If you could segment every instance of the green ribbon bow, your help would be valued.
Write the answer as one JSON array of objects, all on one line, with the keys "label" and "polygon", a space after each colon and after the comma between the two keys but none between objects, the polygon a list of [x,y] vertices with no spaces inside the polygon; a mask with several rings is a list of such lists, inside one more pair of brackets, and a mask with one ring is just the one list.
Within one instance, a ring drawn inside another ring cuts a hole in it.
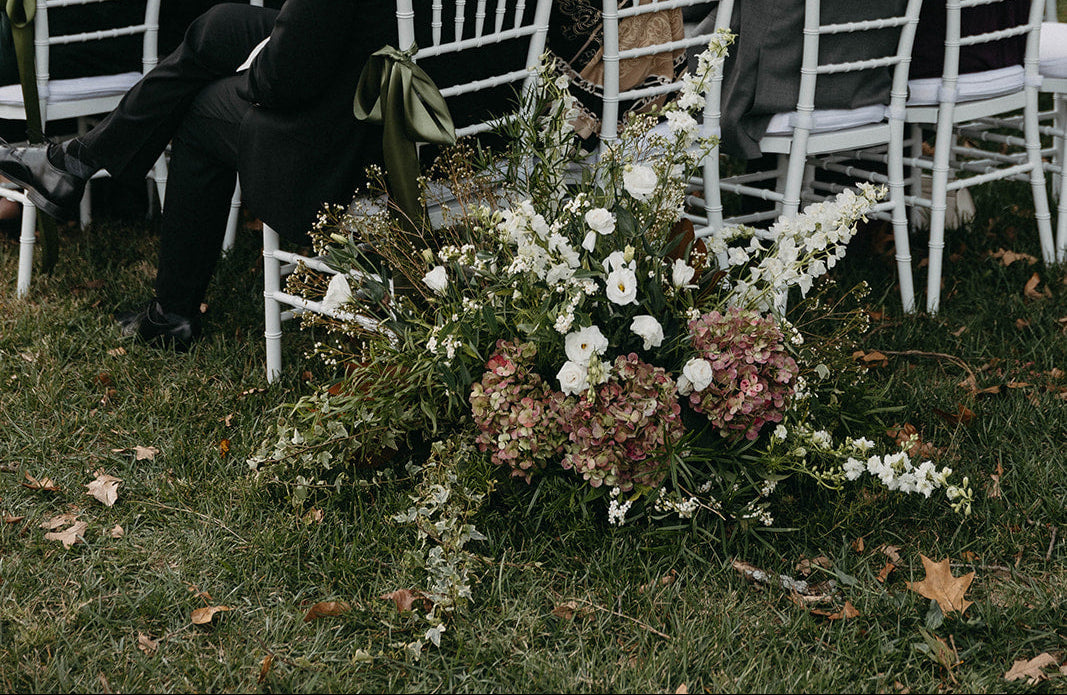
[{"label": "green ribbon bow", "polygon": [[[34,28],[33,24],[36,10],[36,0],[7,0],[5,9],[11,23],[26,116],[28,142],[33,143],[45,143],[35,69]],[[54,220],[46,215],[38,215],[37,220],[41,231],[42,249],[42,270],[47,273],[53,269],[58,259],[58,234]]]},{"label": "green ribbon bow", "polygon": [[391,195],[402,216],[402,222],[411,229],[421,226],[425,215],[425,208],[420,199],[418,184],[419,164],[416,143],[451,144],[456,140],[455,129],[447,106],[439,90],[429,77],[412,59],[418,48],[414,43],[406,52],[387,45],[370,56],[360,76],[354,100],[354,114],[357,119],[382,124],[384,159]]}]

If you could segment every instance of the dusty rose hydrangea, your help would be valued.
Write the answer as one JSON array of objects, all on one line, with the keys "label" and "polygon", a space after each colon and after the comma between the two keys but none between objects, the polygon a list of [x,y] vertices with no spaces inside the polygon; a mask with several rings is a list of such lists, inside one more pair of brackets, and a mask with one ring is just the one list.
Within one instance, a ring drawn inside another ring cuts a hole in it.
[{"label": "dusty rose hydrangea", "polygon": [[765,422],[782,422],[784,410],[794,392],[798,368],[796,362],[785,350],[782,333],[772,315],[762,316],[756,312],[732,307],[724,314],[714,310],[688,323],[691,341],[699,356],[711,363],[712,381],[704,390],[689,393],[689,401],[694,410],[707,416],[724,437],[735,438],[742,435],[749,440],[756,439]]},{"label": "dusty rose hydrangea", "polygon": [[571,402],[564,420],[564,426],[569,437],[562,463],[564,469],[573,469],[594,487],[606,485],[628,491],[636,485],[656,487],[665,475],[668,461],[665,454],[668,447],[678,443],[684,432],[675,384],[666,371],[641,361],[635,353],[615,358],[609,381],[596,387],[592,399],[587,392]]},{"label": "dusty rose hydrangea", "polygon": [[537,347],[532,343],[516,344],[498,340],[496,353],[489,359],[482,380],[473,384],[469,399],[478,433],[475,440],[482,452],[490,452],[493,463],[510,466],[512,476],[523,477],[528,483],[534,473],[557,461],[567,436],[562,427],[561,409],[564,401],[564,394],[551,390],[531,368]]}]

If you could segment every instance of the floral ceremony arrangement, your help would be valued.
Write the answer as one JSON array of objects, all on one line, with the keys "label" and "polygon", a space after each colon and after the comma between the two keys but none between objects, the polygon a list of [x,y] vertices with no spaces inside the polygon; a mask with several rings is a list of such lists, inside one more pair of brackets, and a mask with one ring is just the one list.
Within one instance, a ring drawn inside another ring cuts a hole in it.
[{"label": "floral ceremony arrangement", "polygon": [[448,615],[472,596],[472,565],[464,547],[486,531],[475,528],[477,510],[500,484],[537,488],[546,479],[565,480],[575,499],[598,507],[611,525],[664,522],[733,526],[754,531],[774,525],[774,489],[788,476],[804,477],[845,495],[865,478],[894,492],[943,497],[955,512],[968,513],[972,495],[967,478],[955,482],[951,470],[877,444],[841,418],[841,389],[863,379],[851,356],[852,336],[865,327],[863,313],[820,300],[819,281],[843,257],[856,226],[885,193],[871,185],[849,190],[761,231],[742,227],[694,235],[691,177],[716,142],[699,123],[707,84],[719,69],[732,37],[723,31],[701,56],[678,97],[650,114],[634,118],[596,158],[578,148],[570,126],[575,111],[566,80],[544,65],[523,104],[524,116],[504,126],[508,149],[488,166],[476,166],[482,157],[460,147],[440,164],[456,200],[441,211],[442,224],[401,225],[389,211],[330,209],[313,232],[317,251],[338,273],[330,277],[299,270],[289,280],[290,292],[323,302],[332,315],[305,314],[305,321],[327,325],[333,338],[317,347],[322,359],[344,370],[344,379],[291,405],[249,466],[288,485],[297,504],[317,488],[342,487],[361,475],[385,475],[390,466],[415,480],[411,508],[396,518],[416,528],[419,559],[427,573],[427,633],[409,646],[417,653],[426,642],[439,643]]}]

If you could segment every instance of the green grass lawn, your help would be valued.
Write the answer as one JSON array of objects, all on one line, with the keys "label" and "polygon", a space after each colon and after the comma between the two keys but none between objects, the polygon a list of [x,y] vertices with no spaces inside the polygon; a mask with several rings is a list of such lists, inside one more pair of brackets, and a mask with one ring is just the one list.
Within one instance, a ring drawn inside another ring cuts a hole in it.
[{"label": "green grass lawn", "polygon": [[[839,497],[802,481],[786,481],[776,494],[779,533],[759,536],[607,525],[601,512],[536,501],[524,486],[503,486],[476,520],[488,540],[472,547],[481,557],[471,608],[451,621],[439,648],[429,647],[416,662],[403,649],[426,625],[381,596],[422,586],[421,565],[408,557],[415,537],[389,517],[410,505],[404,474],[376,475],[296,509],[281,490],[251,476],[246,462],[280,414],[278,408],[331,378],[325,367],[304,355],[322,335],[287,327],[284,377],[269,388],[264,377],[259,239],[247,231],[210,290],[206,339],[186,356],[162,352],[120,338],[110,314],[150,295],[156,241],[149,225],[102,221],[84,232],[66,231],[57,272],[36,277],[27,300],[13,299],[17,243],[0,240],[0,268],[9,281],[0,293],[0,688],[8,692],[337,691],[610,692],[942,692],[1067,692],[1067,676],[1052,668],[1038,685],[1003,679],[1014,662],[1049,653],[1058,664],[1067,659],[1067,275],[1024,258],[1005,266],[1000,250],[1040,256],[1025,187],[1004,184],[978,190],[976,220],[949,235],[940,315],[901,316],[891,251],[875,225],[858,237],[834,277],[843,288],[867,279],[872,326],[858,349],[885,353],[888,364],[871,368],[871,383],[887,407],[868,415],[877,430],[911,424],[938,463],[969,477],[976,492],[973,516],[961,520],[936,499],[900,498],[868,484]],[[965,613],[946,616],[906,585],[926,576],[920,556],[949,561],[952,576],[974,572]],[[734,561],[749,563],[771,574],[837,582],[834,610],[798,605],[780,588],[746,581]],[[66,513],[86,523],[82,542],[67,548],[40,525]],[[123,479],[110,508],[85,493],[98,471]],[[311,605],[343,600],[351,609],[341,615],[304,621]],[[925,238],[913,236],[917,284],[924,283]],[[209,624],[193,624],[194,610],[225,605]],[[51,479],[53,491],[27,488],[27,476]],[[847,601],[857,613],[846,618],[830,615]]]}]

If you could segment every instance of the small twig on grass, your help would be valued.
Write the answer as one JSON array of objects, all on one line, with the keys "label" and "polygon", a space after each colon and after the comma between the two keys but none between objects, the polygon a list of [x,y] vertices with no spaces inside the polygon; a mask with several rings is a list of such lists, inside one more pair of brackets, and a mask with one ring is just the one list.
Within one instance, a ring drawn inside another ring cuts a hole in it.
[{"label": "small twig on grass", "polygon": [[958,366],[966,372],[969,378],[977,380],[973,371],[962,358],[945,353],[915,350],[896,351],[878,350],[883,354],[887,355],[911,357],[924,357],[947,360]]},{"label": "small twig on grass", "polygon": [[627,619],[635,623],[649,631],[667,640],[671,640],[670,636],[632,617],[579,598],[572,599],[580,602],[598,610],[620,617]]},{"label": "small twig on grass", "polygon": [[1051,538],[1046,552],[1045,559],[1046,562],[1050,561],[1052,556],[1053,551],[1057,538],[1057,534],[1058,526],[1051,526]]},{"label": "small twig on grass", "polygon": [[245,539],[224,524],[218,519],[196,511],[188,509],[178,508],[158,503],[145,500],[136,500],[137,503],[177,512],[182,512],[194,515],[215,523],[243,543],[248,543]]}]

